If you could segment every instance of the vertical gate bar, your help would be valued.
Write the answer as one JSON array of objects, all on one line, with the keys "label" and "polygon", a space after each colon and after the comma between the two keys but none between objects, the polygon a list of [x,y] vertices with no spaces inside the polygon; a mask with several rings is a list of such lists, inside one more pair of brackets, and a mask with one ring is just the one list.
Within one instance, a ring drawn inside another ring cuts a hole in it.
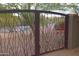
[{"label": "vertical gate bar", "polygon": [[68,29],[69,19],[69,15],[68,15],[66,16],[65,17],[65,48],[68,48]]},{"label": "vertical gate bar", "polygon": [[39,12],[35,12],[35,54],[36,56],[40,55],[40,42],[39,44],[40,40],[40,13]]}]

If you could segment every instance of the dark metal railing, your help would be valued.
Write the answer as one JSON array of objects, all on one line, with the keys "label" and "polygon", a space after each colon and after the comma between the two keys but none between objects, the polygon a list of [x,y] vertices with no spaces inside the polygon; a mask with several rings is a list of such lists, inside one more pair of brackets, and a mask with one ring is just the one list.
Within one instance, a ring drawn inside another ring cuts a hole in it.
[{"label": "dark metal railing", "polygon": [[36,10],[22,10],[18,9],[20,10],[12,9],[14,10],[0,10],[0,13],[13,13],[26,12],[32,12],[36,13],[34,12],[44,13],[42,12],[46,13],[55,14],[65,16],[68,14],[57,12],[48,11]]}]

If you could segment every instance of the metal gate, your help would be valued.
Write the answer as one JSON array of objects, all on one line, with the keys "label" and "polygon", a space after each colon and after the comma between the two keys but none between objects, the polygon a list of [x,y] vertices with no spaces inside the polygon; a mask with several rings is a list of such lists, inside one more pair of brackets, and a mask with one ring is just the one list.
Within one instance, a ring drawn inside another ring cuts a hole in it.
[{"label": "metal gate", "polygon": [[[66,38],[65,36],[66,36],[66,33],[67,31],[65,32],[65,30],[68,30],[66,29],[65,24],[66,26],[68,25],[66,24],[67,22],[65,20],[67,20],[67,19],[65,19],[65,16],[64,15],[60,15],[60,14],[54,14],[54,13],[42,13],[40,14],[40,43],[39,44],[40,44],[40,52],[42,55],[43,53],[51,52],[51,51],[59,50],[60,49],[67,47],[65,46],[65,41],[66,39],[65,39]],[[66,23],[65,22],[66,22]]]},{"label": "metal gate", "polygon": [[33,55],[41,55],[41,54],[49,52],[63,48],[67,48],[68,36],[68,15],[61,13],[48,11],[34,10],[0,10],[0,55],[18,56],[24,55],[22,56]]}]

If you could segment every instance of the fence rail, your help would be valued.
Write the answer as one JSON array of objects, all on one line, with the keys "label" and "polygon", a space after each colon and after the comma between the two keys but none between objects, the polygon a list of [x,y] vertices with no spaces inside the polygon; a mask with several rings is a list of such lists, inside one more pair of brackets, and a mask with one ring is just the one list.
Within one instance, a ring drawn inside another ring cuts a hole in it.
[{"label": "fence rail", "polygon": [[14,9],[12,10],[0,10],[0,13],[13,13],[26,12],[32,12],[36,13],[34,12],[44,13],[48,13],[52,14],[63,15],[64,16],[68,15],[68,14],[57,12],[48,11],[36,10],[23,10],[17,9],[19,10]]}]

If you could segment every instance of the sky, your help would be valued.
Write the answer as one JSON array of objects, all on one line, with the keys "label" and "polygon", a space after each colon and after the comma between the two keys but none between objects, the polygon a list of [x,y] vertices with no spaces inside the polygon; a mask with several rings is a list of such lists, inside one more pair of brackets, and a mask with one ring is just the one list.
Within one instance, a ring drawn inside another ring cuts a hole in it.
[{"label": "sky", "polygon": [[0,3],[79,3],[79,0],[0,0]]}]

